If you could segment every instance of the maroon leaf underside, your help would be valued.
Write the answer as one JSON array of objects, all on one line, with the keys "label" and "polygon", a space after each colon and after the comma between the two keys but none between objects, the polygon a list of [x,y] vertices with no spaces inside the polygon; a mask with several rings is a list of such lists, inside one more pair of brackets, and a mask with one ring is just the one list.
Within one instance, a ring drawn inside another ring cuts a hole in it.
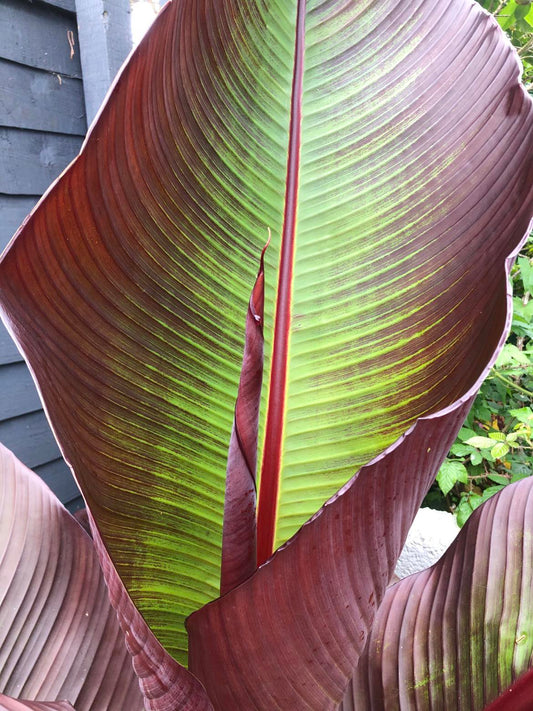
[{"label": "maroon leaf underside", "polygon": [[225,492],[220,593],[225,594],[251,576],[257,568],[256,490],[258,424],[263,367],[263,347],[264,275],[263,250],[259,272],[251,296],[246,320],[245,348],[235,411],[234,422],[229,446]]},{"label": "maroon leaf underside", "polygon": [[120,625],[124,634],[127,648],[133,660],[133,666],[138,677],[145,700],[145,711],[212,711],[212,706],[203,688],[196,678],[170,656],[155,637],[129,596],[108,554],[94,520],[88,512],[95,547],[99,556],[111,603],[116,611]]},{"label": "maroon leaf underside", "polygon": [[68,700],[79,711],[115,711],[120,708],[136,711],[143,709],[142,697],[115,613],[110,604],[98,561],[91,540],[39,478],[20,463],[8,450],[0,445],[0,691],[10,697],[36,701]]},{"label": "maroon leaf underside", "polygon": [[1,694],[0,695],[0,711],[76,711],[72,705],[67,702],[36,702],[13,699]]},{"label": "maroon leaf underside", "polygon": [[490,705],[486,707],[485,711],[530,711],[533,706],[533,669],[531,669],[522,675],[494,701]]},{"label": "maroon leaf underside", "polygon": [[470,397],[445,413],[420,420],[397,444],[372,463],[366,466],[306,525],[243,585],[193,614],[188,621],[190,648],[190,669],[204,684],[215,709],[223,711],[239,708],[249,711],[264,709],[286,711],[291,708],[326,711],[337,708],[363,648],[376,609],[382,598],[414,515],[465,417],[472,402]]},{"label": "maroon leaf underside", "polygon": [[[474,513],[450,548],[437,564],[425,571],[408,577],[389,588],[377,613],[365,652],[361,659],[340,711],[434,711],[460,708],[464,711],[481,711],[533,664],[533,570],[532,559],[533,521],[533,479],[527,478],[505,488]],[[520,679],[491,706],[489,711],[533,709],[533,681],[530,673]]]}]

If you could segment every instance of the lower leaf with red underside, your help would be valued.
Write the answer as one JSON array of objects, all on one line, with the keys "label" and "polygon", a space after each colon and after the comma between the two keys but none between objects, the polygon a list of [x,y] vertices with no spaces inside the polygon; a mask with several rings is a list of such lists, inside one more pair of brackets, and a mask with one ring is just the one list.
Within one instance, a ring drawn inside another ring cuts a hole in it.
[{"label": "lower leaf with red underside", "polygon": [[[459,709],[463,711],[481,711],[533,665],[533,478],[528,478],[507,487],[476,510],[443,558],[431,568],[402,580],[388,590],[376,617],[364,655],[358,667],[341,711],[429,711]],[[489,708],[493,711],[515,711],[533,708],[533,688],[530,677],[526,676]]]},{"label": "lower leaf with red underside", "polygon": [[533,705],[533,668],[522,675],[491,704],[484,711],[530,711]]},{"label": "lower leaf with red underside", "polygon": [[17,709],[18,697],[25,699],[25,703],[68,701],[79,711],[115,711],[119,709],[142,711],[143,700],[115,613],[110,604],[98,560],[91,540],[40,479],[20,463],[13,454],[0,445],[0,691],[6,695],[2,703],[10,709]]},{"label": "lower leaf with red underside", "polygon": [[25,701],[13,699],[0,694],[0,711],[76,711],[68,702],[39,702]]}]

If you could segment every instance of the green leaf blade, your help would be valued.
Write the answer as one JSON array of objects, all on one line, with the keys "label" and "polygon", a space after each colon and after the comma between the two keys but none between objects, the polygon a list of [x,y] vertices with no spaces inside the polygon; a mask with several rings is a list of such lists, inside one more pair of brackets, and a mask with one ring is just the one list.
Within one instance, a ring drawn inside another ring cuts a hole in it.
[{"label": "green leaf blade", "polygon": [[440,469],[436,479],[442,492],[444,495],[448,494],[457,482],[468,483],[468,476],[466,468],[462,463],[455,460],[445,460]]},{"label": "green leaf blade", "polygon": [[[486,203],[476,197],[496,180],[494,212],[504,226],[507,200],[521,204],[503,183],[494,132],[503,130],[504,104],[494,91],[496,76],[512,83],[517,72],[503,43],[489,41],[493,22],[466,3],[429,9],[423,5],[357,4],[331,10],[324,2],[309,2],[306,7],[305,65],[302,92],[302,135],[298,213],[292,294],[292,315],[276,542],[279,546],[362,465],[386,448],[420,416],[447,406],[474,381],[449,363],[466,361],[470,342],[495,344],[503,324],[502,314],[486,304],[482,305],[483,317],[477,317],[470,305],[489,296],[475,292],[473,270],[479,268],[477,242],[486,231]],[[528,140],[517,124],[506,137],[523,151]],[[449,45],[450,27],[472,27]],[[500,275],[483,275],[503,295],[504,285]],[[432,62],[426,62],[426,41],[433,46]],[[487,58],[494,54],[499,58],[487,74]],[[459,108],[464,114],[460,126],[452,117]],[[465,181],[475,189],[466,193]]]},{"label": "green leaf blade", "polygon": [[479,449],[491,449],[494,445],[494,439],[489,437],[479,436],[474,436],[465,441],[465,443],[470,445]]},{"label": "green leaf blade", "polygon": [[[218,595],[226,460],[242,356],[244,324],[249,295],[269,228],[279,236],[283,207],[287,118],[283,98],[292,78],[291,9],[284,3],[244,4],[230,1],[207,4],[205,22],[197,25],[191,3],[170,3],[118,79],[114,93],[91,132],[80,157],[39,206],[3,264],[15,289],[25,291],[36,312],[31,320],[39,334],[33,343],[26,342],[27,328],[15,326],[30,358],[63,452],[74,471],[116,565],[131,594],[161,641],[180,660],[185,662],[187,643],[183,622],[191,612]],[[272,271],[277,249],[274,240],[266,265]]]}]

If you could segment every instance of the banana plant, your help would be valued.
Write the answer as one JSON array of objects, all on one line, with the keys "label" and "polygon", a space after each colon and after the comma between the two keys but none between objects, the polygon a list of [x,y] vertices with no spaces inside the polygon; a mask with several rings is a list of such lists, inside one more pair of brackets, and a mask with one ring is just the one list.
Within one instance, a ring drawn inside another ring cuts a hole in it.
[{"label": "banana plant", "polygon": [[[107,636],[90,652],[103,676],[88,685],[110,689],[108,701],[88,699],[79,689],[20,692],[30,671],[22,658],[10,671],[5,703],[69,703],[78,710],[146,707],[149,711],[330,710],[364,708],[361,675],[380,630],[380,609],[403,610],[384,595],[407,531],[504,340],[509,324],[508,274],[531,221],[533,106],[520,83],[519,61],[492,17],[471,0],[356,0],[172,0],[125,65],[75,161],[48,191],[9,245],[0,263],[0,299],[3,317],[33,373],[56,437],[86,499],[93,540],[82,538],[97,558],[141,687],[136,701],[116,702],[132,689],[129,678],[106,672]],[[431,708],[439,688],[464,670],[458,645],[413,678],[426,684],[425,707],[399,691],[398,708]],[[481,710],[530,667],[531,642],[528,651],[460,707]],[[467,606],[470,586],[486,584],[495,546],[485,553],[483,569],[462,582]],[[474,686],[500,664],[493,649],[479,660]],[[28,585],[47,586],[55,577],[34,564]],[[463,633],[480,641],[483,630],[465,613]],[[5,533],[7,551],[25,536],[14,523]],[[39,618],[23,620],[27,635],[50,614],[44,604]],[[505,575],[526,576],[526,563],[515,559]],[[471,552],[466,544],[447,565],[462,566]],[[420,586],[441,603],[443,594],[422,576]],[[414,622],[412,655],[424,654]],[[6,557],[6,579],[22,566]],[[87,624],[72,643],[84,649]],[[410,594],[416,583],[402,583],[398,597]],[[532,586],[520,588],[526,612]],[[429,602],[420,608],[425,623],[433,608]],[[68,607],[78,617],[75,597]]]}]

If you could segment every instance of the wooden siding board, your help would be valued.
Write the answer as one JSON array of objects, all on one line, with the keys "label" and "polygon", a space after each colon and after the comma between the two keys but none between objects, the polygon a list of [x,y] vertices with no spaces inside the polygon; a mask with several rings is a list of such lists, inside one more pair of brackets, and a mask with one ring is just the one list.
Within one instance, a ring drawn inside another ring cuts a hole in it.
[{"label": "wooden siding board", "polygon": [[76,0],[81,58],[83,73],[86,111],[88,123],[92,122],[113,80],[132,48],[131,31],[131,22],[129,0]]},{"label": "wooden siding board", "polygon": [[60,501],[68,506],[69,510],[77,510],[84,506],[83,500],[79,490],[70,470],[62,458],[49,462],[34,469],[35,473],[40,476],[60,500]]},{"label": "wooden siding board", "polygon": [[44,413],[40,411],[30,414],[0,422],[0,441],[9,449],[27,466],[32,469],[56,459],[61,456],[59,449],[50,429]]},{"label": "wooden siding board", "polygon": [[85,508],[85,503],[81,495],[80,495],[71,500],[63,501],[62,502],[64,505],[71,514],[74,514],[81,510]]},{"label": "wooden siding board", "polygon": [[8,332],[0,321],[0,366],[21,361],[22,357],[19,352]]},{"label": "wooden siding board", "polygon": [[57,74],[35,69],[0,59],[0,126],[13,127],[84,136],[86,131],[85,110],[82,81]]},{"label": "wooden siding board", "polygon": [[32,378],[28,369],[24,362],[19,362],[6,365],[0,368],[0,420],[8,419],[32,412],[40,410],[42,406]]},{"label": "wooden siding board", "polygon": [[6,194],[27,195],[42,194],[50,184],[72,160],[78,154],[82,141],[81,137],[7,128],[0,128],[0,193]]},{"label": "wooden siding board", "polygon": [[0,366],[7,365],[10,363],[17,363],[22,360],[22,356],[20,354],[7,329],[0,320]]},{"label": "wooden siding board", "polygon": [[[0,56],[18,63],[81,79],[81,68],[75,15],[66,13],[53,7],[16,0],[3,0],[0,4]],[[73,40],[73,48],[68,38]]]},{"label": "wooden siding board", "polygon": [[75,13],[75,0],[38,0],[39,4],[48,5],[70,12]]},{"label": "wooden siding board", "polygon": [[0,195],[0,252],[4,249],[10,240],[39,199],[37,196]]}]

